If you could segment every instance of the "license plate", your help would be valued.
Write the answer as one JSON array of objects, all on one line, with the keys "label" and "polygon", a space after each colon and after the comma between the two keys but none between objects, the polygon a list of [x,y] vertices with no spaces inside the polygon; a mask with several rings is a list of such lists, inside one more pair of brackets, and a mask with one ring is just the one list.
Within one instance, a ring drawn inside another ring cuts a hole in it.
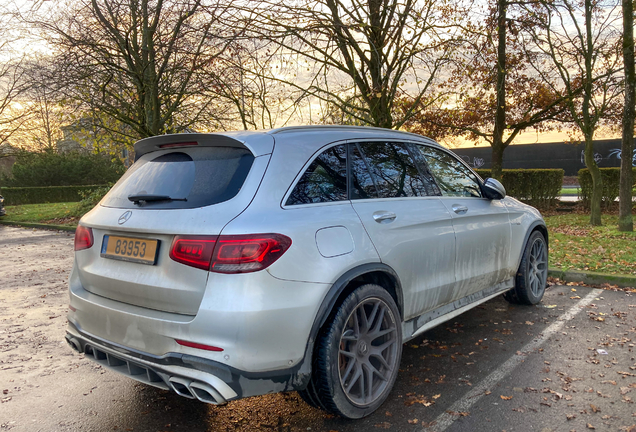
[{"label": "license plate", "polygon": [[159,246],[159,240],[135,238],[105,235],[103,241],[101,252],[101,257],[151,265],[155,265]]}]

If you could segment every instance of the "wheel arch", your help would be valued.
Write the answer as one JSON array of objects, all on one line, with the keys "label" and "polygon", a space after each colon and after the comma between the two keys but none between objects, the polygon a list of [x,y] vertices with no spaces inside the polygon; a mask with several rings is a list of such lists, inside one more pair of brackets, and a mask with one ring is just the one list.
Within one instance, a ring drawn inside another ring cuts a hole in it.
[{"label": "wheel arch", "polygon": [[531,224],[526,231],[525,237],[522,243],[522,247],[519,254],[517,259],[517,263],[516,267],[518,268],[520,264],[528,241],[533,232],[538,231],[543,235],[546,241],[546,245],[549,249],[549,235],[547,227],[543,220],[536,220]]},{"label": "wheel arch", "polygon": [[362,265],[349,270],[337,279],[337,280],[332,286],[323,300],[318,312],[312,328],[312,336],[317,335],[319,330],[323,327],[330,315],[332,315],[345,298],[358,287],[365,284],[372,283],[381,286],[389,292],[395,301],[402,320],[403,314],[403,295],[400,281],[396,272],[388,265],[381,263],[371,263]]},{"label": "wheel arch", "polygon": [[388,265],[381,263],[368,263],[353,268],[344,273],[334,282],[322,301],[314,320],[306,348],[302,371],[303,377],[297,383],[296,389],[303,389],[307,386],[311,373],[314,348],[320,333],[330,317],[334,316],[339,306],[351,292],[360,286],[370,283],[379,285],[386,289],[396,302],[400,316],[400,322],[402,321],[404,312],[403,305],[403,294],[401,284],[397,273]]}]

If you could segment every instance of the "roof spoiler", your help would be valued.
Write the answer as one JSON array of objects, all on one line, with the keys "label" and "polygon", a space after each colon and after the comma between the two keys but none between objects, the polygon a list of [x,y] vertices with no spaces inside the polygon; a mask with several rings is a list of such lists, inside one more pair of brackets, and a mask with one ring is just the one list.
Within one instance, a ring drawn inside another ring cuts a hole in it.
[{"label": "roof spoiler", "polygon": [[166,149],[180,147],[231,147],[247,149],[251,151],[255,156],[259,156],[258,152],[244,141],[222,134],[200,133],[182,133],[174,134],[162,135],[146,138],[139,141],[134,144],[135,156],[135,161],[145,154],[151,152]]}]

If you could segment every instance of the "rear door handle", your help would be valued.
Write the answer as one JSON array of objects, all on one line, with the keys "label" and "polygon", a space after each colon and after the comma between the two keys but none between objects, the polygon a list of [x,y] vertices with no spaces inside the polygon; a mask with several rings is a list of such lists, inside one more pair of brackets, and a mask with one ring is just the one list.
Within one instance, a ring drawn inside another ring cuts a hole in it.
[{"label": "rear door handle", "polygon": [[452,209],[456,214],[465,214],[468,210],[469,209],[465,206],[460,205],[456,204],[453,204]]},{"label": "rear door handle", "polygon": [[374,213],[373,214],[373,218],[376,222],[381,223],[389,223],[396,219],[396,214],[392,212],[384,211],[378,211]]}]

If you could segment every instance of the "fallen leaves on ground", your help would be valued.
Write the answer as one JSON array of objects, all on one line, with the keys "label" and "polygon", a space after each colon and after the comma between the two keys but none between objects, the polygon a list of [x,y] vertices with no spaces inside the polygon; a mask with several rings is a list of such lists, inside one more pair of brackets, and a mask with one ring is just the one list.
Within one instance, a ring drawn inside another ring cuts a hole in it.
[{"label": "fallen leaves on ground", "polygon": [[629,293],[636,293],[636,288],[632,287],[628,287],[622,288],[617,285],[613,285],[608,283],[598,284],[587,284],[583,282],[566,282],[558,278],[548,277],[547,281],[548,286],[562,285],[573,286],[579,286],[586,287],[597,288],[609,291],[621,291]]},{"label": "fallen leaves on ground", "polygon": [[[434,400],[431,399],[421,395],[417,395],[411,393],[407,394],[407,398],[404,402],[404,406],[411,406],[415,404],[420,404],[426,407],[429,407],[435,403]],[[433,397],[433,399],[437,399],[441,395],[437,395],[437,397]]]},{"label": "fallen leaves on ground", "polygon": [[460,412],[452,411],[448,410],[450,411],[446,411],[447,414],[455,416],[465,417],[471,414],[468,412]]}]

